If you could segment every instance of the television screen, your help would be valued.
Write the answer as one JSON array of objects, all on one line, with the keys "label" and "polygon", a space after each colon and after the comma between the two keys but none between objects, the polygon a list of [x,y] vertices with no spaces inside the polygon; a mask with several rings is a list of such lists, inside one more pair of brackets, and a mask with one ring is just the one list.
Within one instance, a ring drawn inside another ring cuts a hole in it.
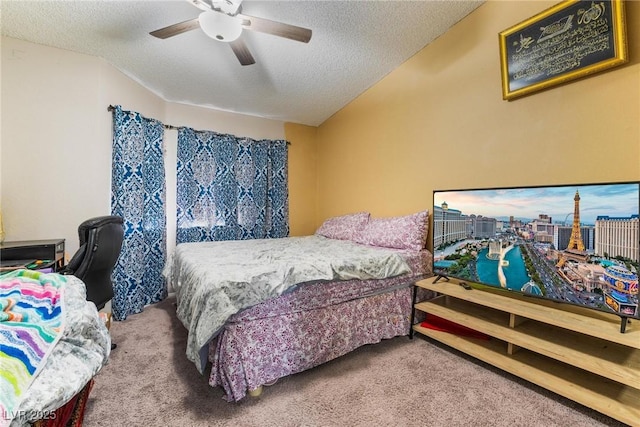
[{"label": "television screen", "polygon": [[640,182],[612,183],[505,188],[434,191],[433,230],[434,271],[469,282],[503,289],[528,295],[615,313],[623,318],[640,317],[638,306],[638,279],[640,255],[639,217],[640,203]]}]

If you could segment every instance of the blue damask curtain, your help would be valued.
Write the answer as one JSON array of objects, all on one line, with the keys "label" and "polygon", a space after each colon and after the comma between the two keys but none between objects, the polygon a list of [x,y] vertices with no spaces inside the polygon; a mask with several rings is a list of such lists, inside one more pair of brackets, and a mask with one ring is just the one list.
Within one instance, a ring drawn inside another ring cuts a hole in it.
[{"label": "blue damask curtain", "polygon": [[285,237],[289,234],[288,211],[287,157],[287,143],[283,140],[257,140],[221,134],[210,131],[198,131],[188,128],[180,128],[178,132],[177,175],[177,243],[200,241],[234,240]]},{"label": "blue damask curtain", "polygon": [[113,135],[111,211],[113,215],[118,215],[124,218],[124,238],[121,254],[113,274],[114,286],[114,297],[112,301],[112,311],[116,320],[124,320],[128,315],[141,312],[145,305],[165,299],[167,293],[165,283],[161,273],[166,257],[165,175],[162,146],[164,133],[164,125],[156,120],[146,118],[135,112],[123,111],[120,106],[115,106],[113,112],[114,129]]}]

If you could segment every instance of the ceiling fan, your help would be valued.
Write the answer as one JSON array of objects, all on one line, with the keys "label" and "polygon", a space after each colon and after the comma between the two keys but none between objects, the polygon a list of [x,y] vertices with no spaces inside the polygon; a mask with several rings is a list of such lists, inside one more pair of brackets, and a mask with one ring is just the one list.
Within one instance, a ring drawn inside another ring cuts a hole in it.
[{"label": "ceiling fan", "polygon": [[211,38],[228,43],[242,66],[256,63],[246,44],[241,38],[241,34],[244,29],[265,33],[305,43],[311,39],[312,31],[309,29],[262,18],[241,14],[241,0],[187,0],[203,11],[197,18],[178,23],[150,32],[153,37],[164,39],[195,29],[199,27]]}]

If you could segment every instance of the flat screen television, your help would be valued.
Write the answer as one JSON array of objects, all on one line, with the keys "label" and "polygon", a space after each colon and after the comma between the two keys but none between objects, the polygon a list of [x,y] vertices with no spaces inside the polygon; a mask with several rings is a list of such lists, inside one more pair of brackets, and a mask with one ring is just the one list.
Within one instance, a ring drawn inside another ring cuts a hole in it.
[{"label": "flat screen television", "polygon": [[629,318],[640,318],[638,303],[638,280],[640,256],[639,216],[640,206],[640,182],[609,183],[480,189],[436,190],[433,194],[433,213],[432,217],[434,270],[440,277],[454,277],[479,288],[488,286],[526,295],[613,313],[620,316],[622,333]]}]

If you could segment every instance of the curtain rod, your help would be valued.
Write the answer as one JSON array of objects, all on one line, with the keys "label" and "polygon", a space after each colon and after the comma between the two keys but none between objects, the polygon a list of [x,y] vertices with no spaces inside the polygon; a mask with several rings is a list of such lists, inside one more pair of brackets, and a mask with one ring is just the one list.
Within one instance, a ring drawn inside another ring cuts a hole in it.
[{"label": "curtain rod", "polygon": [[[165,129],[178,129],[180,128],[172,125],[168,125],[163,123],[164,124],[162,124]],[[111,112],[116,108],[112,105],[109,105],[107,109],[107,111]],[[125,111],[130,112],[132,111],[126,110],[122,110]]]},{"label": "curtain rod", "polygon": [[[172,125],[162,124],[165,129],[176,129],[176,130],[180,128]],[[115,106],[111,105],[109,105],[107,109],[108,112],[112,112],[115,108]],[[203,133],[208,131],[194,130],[197,133]],[[292,144],[288,141],[285,141],[287,145],[291,145]],[[124,111],[131,112],[128,110],[122,110]]]}]

